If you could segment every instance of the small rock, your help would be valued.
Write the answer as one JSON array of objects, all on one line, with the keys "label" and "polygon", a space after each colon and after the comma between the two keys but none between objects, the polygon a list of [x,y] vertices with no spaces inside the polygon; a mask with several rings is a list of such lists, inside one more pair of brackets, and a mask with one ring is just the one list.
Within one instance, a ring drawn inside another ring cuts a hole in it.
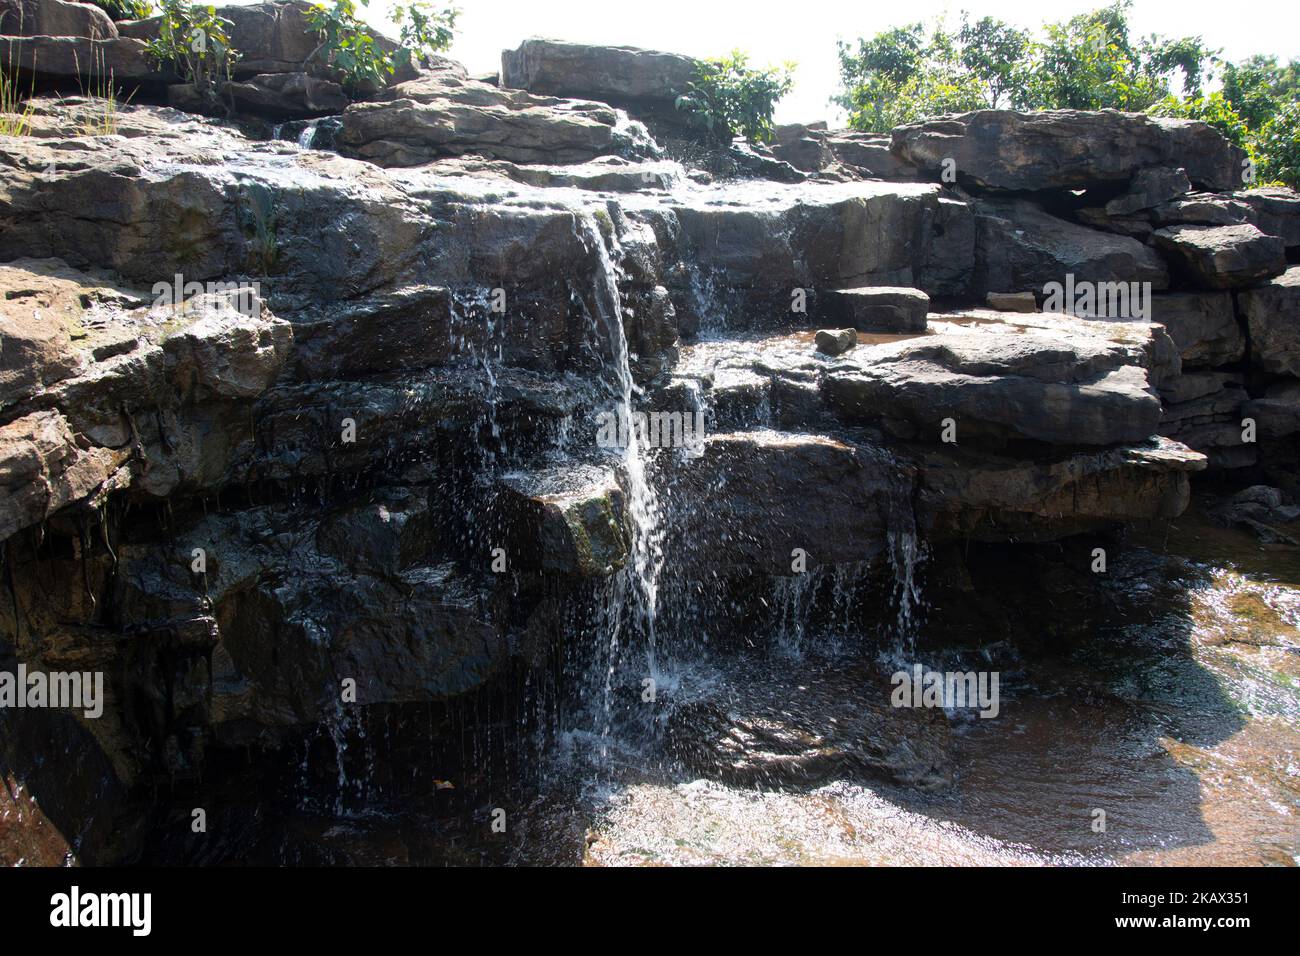
[{"label": "small rock", "polygon": [[855,347],[857,343],[857,334],[855,329],[847,328],[834,330],[818,330],[815,337],[816,350],[825,354],[833,356],[842,354]]},{"label": "small rock", "polygon": [[1018,292],[1014,293],[994,292],[988,292],[985,300],[991,308],[1001,311],[1024,313],[1034,313],[1038,311],[1036,298],[1032,292]]}]

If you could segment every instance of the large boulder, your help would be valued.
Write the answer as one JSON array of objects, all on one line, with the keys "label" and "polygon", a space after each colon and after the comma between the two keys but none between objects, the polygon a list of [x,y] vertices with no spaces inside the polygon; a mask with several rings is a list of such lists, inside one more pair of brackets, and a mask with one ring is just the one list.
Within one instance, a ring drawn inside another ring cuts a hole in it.
[{"label": "large boulder", "polygon": [[1280,237],[1266,235],[1250,223],[1224,226],[1179,225],[1162,228],[1153,234],[1154,243],[1166,253],[1181,273],[1195,285],[1209,289],[1226,289],[1245,286],[1282,273],[1286,269],[1285,246]]},{"label": "large boulder", "polygon": [[1300,376],[1300,266],[1292,266],[1282,275],[1257,287],[1238,292],[1240,305],[1249,329],[1251,361],[1267,372]]},{"label": "large boulder", "polygon": [[58,81],[112,76],[115,82],[160,84],[174,78],[167,70],[161,70],[147,54],[147,46],[143,41],[125,37],[115,37],[99,40],[76,36],[41,36],[7,38],[3,40],[5,62],[16,68]]},{"label": "large boulder", "polygon": [[66,0],[0,0],[0,35],[13,36],[79,37],[98,40],[118,37],[118,31],[111,18],[100,8],[91,4]]},{"label": "large boulder", "polygon": [[1067,275],[1073,275],[1076,282],[1150,282],[1157,291],[1168,286],[1168,275],[1163,262],[1153,250],[1130,238],[1098,231],[1053,216],[1033,202],[1023,199],[983,200],[975,204],[976,240],[973,289],[978,296],[988,292],[1042,292],[1046,283],[1064,283]]},{"label": "large boulder", "polygon": [[1161,417],[1161,403],[1151,387],[1171,360],[1176,370],[1178,359],[1162,353],[1172,348],[1157,327],[1140,324],[1045,316],[1010,316],[989,312],[978,314],[981,324],[965,325],[970,317],[958,316],[953,323],[932,324],[931,335],[870,349],[857,348],[826,373],[821,385],[823,397],[840,418],[851,423],[876,423],[902,438],[939,443],[951,418],[956,443],[995,444],[1011,438],[1026,438],[1068,447],[1139,442],[1154,434]]},{"label": "large boulder", "polygon": [[[216,15],[227,22],[227,33],[232,46],[241,56],[231,64],[235,75],[240,78],[267,73],[298,72],[321,41],[310,27],[306,15],[312,4],[303,0],[286,0],[286,2],[266,2],[215,7]],[[154,16],[145,19],[120,23],[118,28],[122,36],[148,42],[158,37],[161,16]],[[385,38],[378,37],[382,46]]]},{"label": "large boulder", "polygon": [[523,40],[518,49],[501,52],[501,83],[504,87],[551,95],[592,99],[623,105],[644,101],[656,101],[670,105],[695,77],[698,61],[686,56],[628,46],[602,46],[536,38]]},{"label": "large boulder", "polygon": [[983,110],[903,126],[892,132],[892,149],[902,158],[937,180],[947,159],[953,161],[958,178],[983,187],[1016,190],[1070,189],[1128,181],[1146,167],[1184,168],[1192,184],[1213,190],[1229,190],[1240,185],[1243,154],[1206,123],[1111,111],[1054,110],[1035,112]]},{"label": "large boulder", "polygon": [[930,303],[930,297],[918,289],[882,286],[837,290],[827,293],[824,317],[837,321],[861,331],[900,333],[923,333],[926,329],[926,318]]},{"label": "large boulder", "polygon": [[582,163],[602,154],[621,152],[632,147],[631,139],[617,128],[617,116],[612,108],[596,103],[536,96],[517,90],[505,90],[440,71],[391,87],[380,101],[353,104],[344,113],[338,141],[344,152],[386,166],[414,166],[442,157],[470,154],[522,163]]}]

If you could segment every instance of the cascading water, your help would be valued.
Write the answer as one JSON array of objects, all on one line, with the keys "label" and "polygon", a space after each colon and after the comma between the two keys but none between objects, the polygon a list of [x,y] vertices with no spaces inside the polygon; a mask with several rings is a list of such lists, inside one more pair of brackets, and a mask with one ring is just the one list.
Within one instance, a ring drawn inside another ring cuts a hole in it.
[{"label": "cascading water", "polygon": [[300,132],[297,141],[297,145],[303,149],[312,149],[318,129],[319,120],[310,120]]},{"label": "cascading water", "polygon": [[576,220],[580,238],[596,260],[593,279],[593,299],[600,321],[608,335],[609,369],[613,376],[612,388],[617,406],[615,412],[618,422],[628,424],[622,455],[622,467],[627,486],[628,510],[632,525],[631,576],[634,617],[646,641],[647,662],[653,677],[655,670],[655,623],[657,614],[658,580],[663,561],[659,526],[660,512],[658,498],[649,478],[647,449],[643,447],[644,437],[632,426],[635,396],[638,390],[631,371],[629,348],[622,320],[623,311],[616,262],[603,240],[593,216],[583,216]]},{"label": "cascading water", "polygon": [[626,439],[621,450],[621,466],[631,527],[631,550],[629,563],[607,586],[600,615],[607,651],[602,690],[602,754],[606,751],[614,713],[614,688],[624,646],[623,629],[632,624],[632,638],[640,637],[644,646],[647,677],[659,682],[656,652],[656,622],[658,611],[658,582],[663,563],[659,500],[650,478],[644,438],[633,425],[634,400],[638,390],[631,371],[629,346],[623,324],[623,308],[619,285],[616,238],[614,255],[607,247],[593,215],[583,214],[575,218],[575,233],[595,260],[591,298],[595,313],[591,318],[603,327],[608,348],[607,367],[612,379],[609,384],[616,406],[614,414]]}]

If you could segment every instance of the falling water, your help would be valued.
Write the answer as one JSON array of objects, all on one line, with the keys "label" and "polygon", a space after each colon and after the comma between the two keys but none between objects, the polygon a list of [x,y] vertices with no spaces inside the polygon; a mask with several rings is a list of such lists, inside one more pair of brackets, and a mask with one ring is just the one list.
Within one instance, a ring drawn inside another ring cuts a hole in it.
[{"label": "falling water", "polygon": [[297,144],[300,148],[307,149],[313,148],[313,144],[318,130],[318,120],[310,120],[304,127],[299,134],[297,140]]},{"label": "falling water", "polygon": [[[627,486],[629,511],[632,522],[632,572],[636,605],[634,611],[646,637],[648,662],[652,675],[655,669],[654,627],[657,614],[658,580],[662,559],[659,502],[648,477],[646,455],[641,436],[633,428],[628,430],[628,440],[623,451],[623,465]],[[594,280],[594,298],[599,318],[608,332],[611,351],[610,362],[619,419],[631,422],[636,388],[630,366],[630,354],[622,319],[622,309],[616,265],[592,217],[583,215],[577,222],[586,249],[596,255],[597,265]]]}]

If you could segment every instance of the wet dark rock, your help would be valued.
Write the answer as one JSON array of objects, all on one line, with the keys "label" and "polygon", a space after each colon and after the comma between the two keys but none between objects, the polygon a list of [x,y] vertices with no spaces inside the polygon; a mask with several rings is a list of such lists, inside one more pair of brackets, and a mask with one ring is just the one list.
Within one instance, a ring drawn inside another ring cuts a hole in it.
[{"label": "wet dark rock", "polygon": [[605,578],[625,564],[631,543],[624,493],[612,467],[588,466],[509,474],[501,479],[501,543],[517,566],[552,573]]},{"label": "wet dark rock", "polygon": [[839,778],[881,780],[925,791],[941,790],[952,784],[952,731],[943,710],[889,707],[889,688],[873,675],[857,672],[849,685],[841,685],[847,675],[827,672],[818,678],[800,680],[799,686],[787,686],[776,672],[730,699],[686,702],[674,708],[668,720],[668,747],[695,774],[741,787],[782,788],[812,788]]},{"label": "wet dark rock", "polygon": [[359,568],[375,573],[394,576],[430,557],[434,552],[437,541],[437,528],[426,498],[415,489],[393,488],[377,492],[374,500],[331,514],[322,521],[316,533],[315,543],[320,552],[340,560],[355,570]]},{"label": "wet dark rock", "polygon": [[1250,224],[1226,226],[1179,225],[1157,230],[1153,235],[1154,244],[1169,256],[1177,269],[1200,288],[1223,289],[1245,286],[1282,273],[1286,268],[1284,243],[1280,238],[1266,235]]},{"label": "wet dark rock", "polygon": [[899,511],[900,473],[898,465],[884,450],[848,444],[828,437],[761,431],[707,435],[702,457],[668,464],[672,499],[683,504],[667,516],[666,559],[678,567],[745,569],[775,574],[790,574],[793,548],[806,551],[808,566],[869,560],[885,548],[885,533],[906,517]]},{"label": "wet dark rock", "polygon": [[835,290],[828,293],[826,307],[828,316],[842,321],[860,331],[903,333],[925,332],[930,297],[918,289],[878,286]]}]

